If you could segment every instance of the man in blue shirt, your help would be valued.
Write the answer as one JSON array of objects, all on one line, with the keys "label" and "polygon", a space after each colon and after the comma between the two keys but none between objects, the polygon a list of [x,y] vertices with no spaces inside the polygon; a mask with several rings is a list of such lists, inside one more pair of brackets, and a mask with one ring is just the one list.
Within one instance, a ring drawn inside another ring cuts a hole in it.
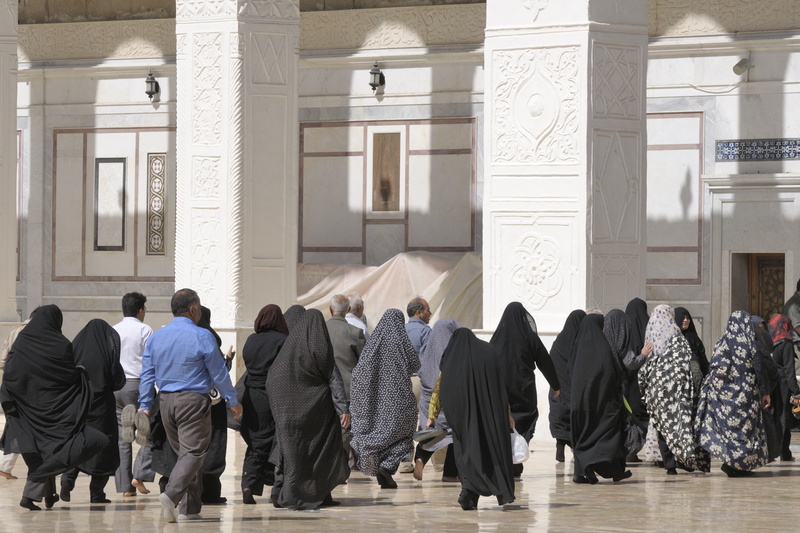
[{"label": "man in blue shirt", "polygon": [[192,289],[181,289],[173,295],[171,303],[173,321],[153,334],[148,340],[143,354],[139,393],[140,411],[149,414],[157,385],[159,391],[159,402],[162,421],[170,445],[177,455],[177,460],[165,489],[159,498],[163,508],[163,517],[168,522],[176,522],[179,517],[176,505],[180,504],[180,519],[200,519],[202,483],[201,469],[208,450],[211,436],[210,393],[215,387],[227,401],[236,418],[241,418],[242,408],[237,399],[236,392],[214,338],[210,332],[196,325],[201,317],[200,297]]},{"label": "man in blue shirt", "polygon": [[406,332],[418,356],[431,333],[431,329],[428,325],[432,314],[428,302],[418,297],[413,299],[408,303],[407,312],[409,320],[405,326]]}]

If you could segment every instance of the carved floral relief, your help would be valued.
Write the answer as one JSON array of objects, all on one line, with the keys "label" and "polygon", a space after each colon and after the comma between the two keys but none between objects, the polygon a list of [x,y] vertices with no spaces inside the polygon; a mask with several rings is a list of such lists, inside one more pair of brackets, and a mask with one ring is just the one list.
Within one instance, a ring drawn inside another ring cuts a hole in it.
[{"label": "carved floral relief", "polygon": [[569,47],[495,51],[492,59],[494,103],[495,137],[492,148],[492,159],[495,164],[527,164],[536,163],[559,164],[576,164],[579,160],[577,136],[579,125],[579,47]]},{"label": "carved floral relief", "polygon": [[558,244],[555,239],[544,237],[531,231],[523,236],[519,245],[515,248],[512,262],[511,281],[515,295],[518,298],[531,303],[534,309],[540,309],[546,302],[560,291],[564,281],[558,270],[559,265],[560,251]]},{"label": "carved floral relief", "polygon": [[194,144],[207,145],[220,145],[222,135],[222,84],[223,80],[222,51],[222,36],[218,33],[197,33],[193,36],[192,65],[192,94],[194,103],[192,107],[192,139]]}]

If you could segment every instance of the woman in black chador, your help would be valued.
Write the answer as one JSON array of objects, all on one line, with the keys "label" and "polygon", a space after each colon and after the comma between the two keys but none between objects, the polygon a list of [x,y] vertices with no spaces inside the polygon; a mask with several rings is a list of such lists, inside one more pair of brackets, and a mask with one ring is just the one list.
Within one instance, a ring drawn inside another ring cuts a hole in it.
[{"label": "woman in black chador", "polygon": [[550,411],[549,418],[551,435],[555,438],[557,443],[556,458],[558,462],[565,462],[565,446],[571,446],[569,402],[570,404],[570,376],[568,365],[573,346],[575,342],[580,325],[586,314],[583,310],[573,310],[567,318],[563,328],[555,340],[550,351],[550,355],[557,373],[561,389],[557,396],[556,391],[551,389],[549,396]]},{"label": "woman in black chador", "polygon": [[110,476],[113,476],[119,465],[118,432],[114,391],[121,389],[126,381],[124,371],[120,363],[120,336],[106,321],[99,319],[93,319],[78,333],[73,342],[75,362],[87,370],[92,388],[92,401],[86,424],[104,433],[110,442],[99,453],[86,462],[64,473],[61,477],[60,483],[61,487],[60,496],[63,501],[70,501],[70,494],[79,471],[89,474],[91,478],[89,489],[91,503],[111,503],[106,497],[104,489]]},{"label": "woman in black chador", "polygon": [[625,375],[622,362],[615,353],[626,353],[627,349],[612,348],[603,330],[604,320],[603,315],[589,314],[581,323],[570,367],[571,375],[571,391],[570,414],[574,464],[573,483],[598,483],[597,475],[617,481],[630,477],[631,473],[626,468],[624,441],[624,430],[625,412],[622,393],[625,381]]},{"label": "woman in black chador", "polygon": [[499,505],[514,502],[514,480],[510,434],[513,420],[509,415],[507,385],[498,351],[490,344],[480,340],[467,328],[456,329],[442,356],[439,394],[435,390],[428,425],[433,426],[439,400],[453,432],[454,454],[463,489],[457,501],[464,510],[475,510],[480,496],[496,496]]},{"label": "woman in black chador", "polygon": [[266,390],[266,384],[268,373],[279,352],[287,338],[289,331],[279,306],[270,304],[262,308],[254,322],[254,333],[249,336],[242,350],[242,355],[247,371],[244,383],[245,389],[242,400],[243,414],[241,425],[241,434],[248,447],[243,461],[241,486],[244,504],[256,504],[253,495],[262,496],[264,485],[273,485],[275,467],[269,460],[275,437],[275,424]]},{"label": "woman in black chador", "polygon": [[[519,302],[510,302],[506,308],[493,336],[489,342],[498,351],[507,383],[508,398],[517,430],[528,442],[532,438],[538,418],[537,396],[534,371],[538,367],[554,391],[560,391],[560,384],[551,357],[539,337],[534,319]],[[523,471],[522,464],[514,465],[514,477],[519,477]]]},{"label": "woman in black chador", "polygon": [[86,424],[91,402],[91,389],[85,369],[76,366],[71,342],[60,333],[63,319],[60,309],[54,305],[41,306],[16,339],[9,353],[0,390],[0,401],[6,416],[6,426],[2,440],[2,449],[8,453],[21,453],[28,467],[27,479],[20,505],[31,510],[41,509],[34,503],[44,499],[47,508],[51,508],[58,499],[55,489],[55,476],[87,461],[109,443],[108,437]]}]

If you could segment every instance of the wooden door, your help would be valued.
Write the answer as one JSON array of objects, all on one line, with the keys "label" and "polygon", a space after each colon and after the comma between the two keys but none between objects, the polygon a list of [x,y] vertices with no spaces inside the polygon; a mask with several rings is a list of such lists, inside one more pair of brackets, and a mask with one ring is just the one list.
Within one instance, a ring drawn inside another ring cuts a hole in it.
[{"label": "wooden door", "polygon": [[785,266],[785,254],[750,254],[749,271],[749,281],[750,313],[757,315],[768,321],[771,315],[777,313],[782,313],[784,302]]}]

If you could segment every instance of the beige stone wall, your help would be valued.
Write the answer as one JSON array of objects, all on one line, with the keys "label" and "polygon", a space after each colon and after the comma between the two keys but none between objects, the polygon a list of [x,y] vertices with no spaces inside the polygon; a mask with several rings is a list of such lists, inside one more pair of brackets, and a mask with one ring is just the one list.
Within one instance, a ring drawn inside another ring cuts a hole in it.
[{"label": "beige stone wall", "polygon": [[19,22],[23,24],[98,21],[163,18],[174,18],[176,10],[176,0],[25,0],[19,0]]},{"label": "beige stone wall", "polygon": [[660,0],[649,0],[649,37],[664,37],[698,35],[725,34],[742,32],[783,31],[794,30],[800,28],[800,3],[796,0]]}]

